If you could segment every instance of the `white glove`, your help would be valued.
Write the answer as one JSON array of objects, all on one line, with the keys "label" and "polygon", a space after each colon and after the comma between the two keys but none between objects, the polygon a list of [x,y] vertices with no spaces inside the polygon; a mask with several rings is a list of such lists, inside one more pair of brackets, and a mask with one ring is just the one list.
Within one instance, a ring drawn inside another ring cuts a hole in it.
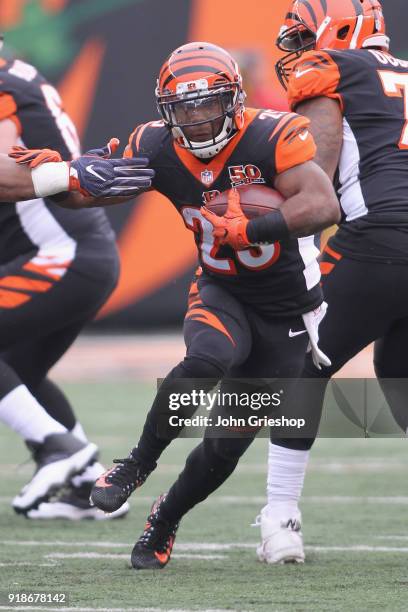
[{"label": "white glove", "polygon": [[322,321],[326,313],[328,306],[326,302],[322,302],[322,304],[316,309],[302,315],[305,327],[309,336],[309,342],[307,352],[312,351],[312,356],[313,362],[317,369],[321,370],[321,365],[327,367],[332,365],[328,356],[323,353],[318,346],[319,337],[318,330],[320,322]]}]

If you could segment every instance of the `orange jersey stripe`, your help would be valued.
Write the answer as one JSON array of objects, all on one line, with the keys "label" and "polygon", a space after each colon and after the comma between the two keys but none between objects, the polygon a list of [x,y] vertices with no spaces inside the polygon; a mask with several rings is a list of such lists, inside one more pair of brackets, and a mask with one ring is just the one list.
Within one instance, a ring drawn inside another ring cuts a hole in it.
[{"label": "orange jersey stripe", "polygon": [[12,95],[11,94],[0,92],[0,120],[6,119],[16,115],[17,109],[17,105]]},{"label": "orange jersey stripe", "polygon": [[313,137],[308,129],[311,122],[305,117],[295,115],[291,120],[285,124],[279,136],[275,149],[275,158],[276,172],[279,174],[297,165],[304,163],[313,159],[316,153],[316,146]]},{"label": "orange jersey stripe", "polygon": [[268,141],[271,141],[273,137],[277,134],[280,129],[284,127],[285,124],[295,117],[296,117],[296,113],[288,113],[283,116],[279,121],[277,125],[276,125],[269,138]]}]

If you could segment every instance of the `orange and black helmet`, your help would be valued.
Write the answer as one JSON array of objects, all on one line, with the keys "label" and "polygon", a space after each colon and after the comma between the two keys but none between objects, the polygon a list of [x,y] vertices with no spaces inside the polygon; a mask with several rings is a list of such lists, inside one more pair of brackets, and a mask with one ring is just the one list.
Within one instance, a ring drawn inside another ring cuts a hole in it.
[{"label": "orange and black helmet", "polygon": [[[160,71],[155,92],[158,109],[165,123],[170,130],[177,144],[188,149],[198,157],[210,157],[218,153],[243,126],[244,120],[244,103],[245,95],[242,88],[242,78],[237,64],[227,51],[213,44],[205,42],[193,42],[182,46],[171,53],[164,63]],[[192,128],[203,124],[211,126],[210,137],[203,141],[195,141],[188,137],[187,132]],[[217,108],[217,114],[194,121],[194,111],[199,116],[199,109],[210,108]],[[191,120],[180,120],[180,110],[184,110],[184,117],[188,117],[189,109]]]},{"label": "orange and black helmet", "polygon": [[284,24],[281,29],[276,43],[279,49],[288,53],[275,65],[280,83],[285,87],[291,70],[288,66],[298,59],[306,51],[312,49],[320,50],[325,49],[358,49],[372,47],[389,49],[389,41],[385,31],[385,23],[380,0],[292,0]]}]

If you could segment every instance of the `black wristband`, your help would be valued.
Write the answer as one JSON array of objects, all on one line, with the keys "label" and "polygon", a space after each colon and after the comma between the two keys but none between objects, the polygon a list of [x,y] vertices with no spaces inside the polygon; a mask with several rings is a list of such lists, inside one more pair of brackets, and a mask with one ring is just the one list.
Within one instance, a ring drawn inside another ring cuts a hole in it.
[{"label": "black wristband", "polygon": [[246,233],[249,241],[254,244],[259,243],[272,243],[276,241],[282,241],[286,240],[291,236],[286,222],[280,210],[275,210],[265,215],[261,216],[249,221],[246,229]]}]

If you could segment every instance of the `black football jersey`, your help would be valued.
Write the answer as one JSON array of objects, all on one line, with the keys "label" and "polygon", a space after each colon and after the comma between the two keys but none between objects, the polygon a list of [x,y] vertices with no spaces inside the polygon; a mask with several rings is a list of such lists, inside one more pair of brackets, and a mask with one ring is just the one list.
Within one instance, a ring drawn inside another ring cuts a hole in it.
[{"label": "black football jersey", "polygon": [[273,187],[276,175],[294,166],[312,159],[315,153],[314,141],[308,130],[309,121],[293,113],[280,113],[268,110],[247,109],[245,113],[245,125],[220,153],[208,160],[201,160],[175,143],[167,127],[160,120],[138,126],[131,135],[125,155],[145,155],[156,173],[153,183],[155,189],[170,199],[182,217],[187,228],[193,232],[203,272],[224,286],[242,301],[260,311],[278,316],[300,314],[315,308],[321,303],[320,274],[316,258],[318,253],[312,237],[295,239],[242,251],[235,251],[229,246],[216,247],[212,233],[213,227],[200,213],[200,207],[220,193],[234,187],[254,183]]},{"label": "black football jersey", "polygon": [[336,181],[337,191],[342,210],[342,222],[338,231],[330,241],[330,245],[338,251],[351,257],[369,261],[408,262],[408,62],[397,59],[388,53],[373,50],[313,51],[304,54],[292,73],[288,88],[289,102],[293,110],[303,100],[321,96],[333,98],[339,101],[343,115],[343,143]]},{"label": "black football jersey", "polygon": [[[0,265],[12,261],[18,256],[39,251],[39,257],[60,259],[66,262],[74,260],[78,252],[86,253],[87,244],[90,239],[97,242],[101,236],[113,241],[114,235],[104,211],[96,208],[91,209],[71,210],[62,208],[48,199],[37,199],[32,201],[13,203],[0,203]],[[17,128],[21,144],[29,148],[50,148],[59,151],[63,159],[68,160],[79,155],[79,142],[75,127],[68,115],[64,112],[58,92],[37,71],[33,66],[19,60],[9,61],[0,58],[0,120],[9,119],[13,121]]]}]

